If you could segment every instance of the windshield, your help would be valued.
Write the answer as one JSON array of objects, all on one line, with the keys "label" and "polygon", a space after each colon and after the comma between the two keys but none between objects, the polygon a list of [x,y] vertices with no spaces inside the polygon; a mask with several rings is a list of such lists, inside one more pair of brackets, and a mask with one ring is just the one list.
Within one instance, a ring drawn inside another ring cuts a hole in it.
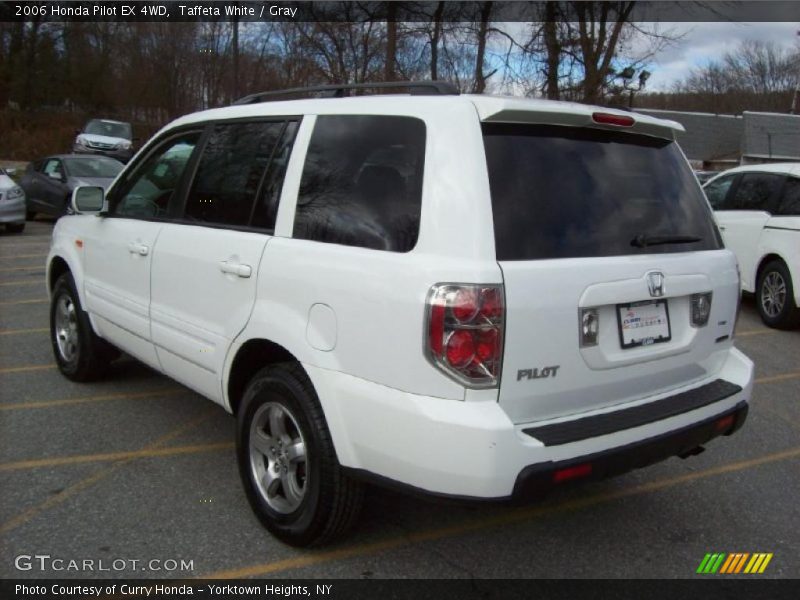
[{"label": "windshield", "polygon": [[111,158],[98,157],[67,158],[63,160],[69,175],[74,177],[95,178],[113,178],[122,170],[123,164]]},{"label": "windshield", "polygon": [[100,120],[95,119],[88,122],[83,132],[87,134],[101,135],[111,137],[121,138],[131,140],[132,136],[130,124],[124,123]]},{"label": "windshield", "polygon": [[497,260],[521,260],[622,255],[719,249],[722,245],[709,208],[691,170],[674,142],[654,137],[595,129],[558,126],[517,124],[484,124],[483,129],[492,200]]}]

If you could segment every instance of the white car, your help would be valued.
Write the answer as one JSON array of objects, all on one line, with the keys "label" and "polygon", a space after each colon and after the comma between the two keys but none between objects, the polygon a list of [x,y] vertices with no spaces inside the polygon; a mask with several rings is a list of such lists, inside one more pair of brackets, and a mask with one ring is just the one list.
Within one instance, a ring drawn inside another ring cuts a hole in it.
[{"label": "white car", "polygon": [[755,294],[757,306],[762,319],[767,326],[786,329],[800,326],[800,231],[800,163],[776,163],[740,167],[725,171],[706,183],[703,188],[713,208],[726,245],[736,254],[740,266],[743,290]]},{"label": "white car", "polygon": [[402,84],[415,94],[273,101],[271,94],[254,95],[233,106],[184,116],[166,127],[143,148],[108,190],[81,186],[73,194],[74,215],[57,221],[47,265],[53,350],[62,374],[84,381],[100,375],[117,347],[223,406],[237,417],[237,452],[244,489],[257,516],[280,539],[299,546],[320,543],[342,534],[356,518],[365,480],[448,497],[498,500],[533,496],[553,486],[617,474],[677,455],[695,455],[709,439],[736,431],[745,420],[753,379],[753,362],[732,346],[740,291],[735,256],[723,247],[711,211],[673,135],[679,124],[603,108],[549,101],[462,95],[445,83]]},{"label": "white car", "polygon": [[73,146],[73,153],[81,153],[98,154],[114,158],[125,164],[133,155],[133,135],[130,123],[106,119],[91,119],[81,131],[76,131],[76,136]]},{"label": "white car", "polygon": [[11,233],[20,233],[25,229],[26,205],[26,200],[24,191],[10,176],[3,168],[0,168],[0,224],[4,224],[7,231]]}]

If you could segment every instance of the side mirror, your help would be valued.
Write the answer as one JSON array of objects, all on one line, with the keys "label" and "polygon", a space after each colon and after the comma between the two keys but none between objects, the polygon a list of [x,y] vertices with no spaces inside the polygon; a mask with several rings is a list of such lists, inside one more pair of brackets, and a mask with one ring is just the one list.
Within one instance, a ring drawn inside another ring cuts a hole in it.
[{"label": "side mirror", "polygon": [[104,188],[97,186],[77,186],[73,192],[71,202],[71,208],[77,214],[99,214],[105,207]]}]

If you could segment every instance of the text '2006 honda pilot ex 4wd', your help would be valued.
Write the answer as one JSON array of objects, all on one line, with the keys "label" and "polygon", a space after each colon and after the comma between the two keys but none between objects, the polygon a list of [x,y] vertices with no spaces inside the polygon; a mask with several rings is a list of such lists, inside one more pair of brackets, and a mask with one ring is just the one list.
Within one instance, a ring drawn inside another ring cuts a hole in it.
[{"label": "text '2006 honda pilot ex 4wd'", "polygon": [[[448,497],[501,500],[531,497],[552,486],[613,475],[676,455],[691,456],[713,437],[732,433],[743,424],[752,387],[753,363],[732,345],[739,300],[739,278],[735,256],[724,248],[707,201],[674,139],[675,123],[582,104],[462,95],[441,82],[403,83],[404,94],[277,100],[271,93],[247,97],[235,105],[182,117],[162,130],[141,150],[108,190],[83,186],[73,192],[73,215],[58,220],[48,261],[52,343],[60,371],[75,381],[98,377],[119,349],[227,408],[237,419],[237,452],[244,488],[257,517],[279,539],[298,546],[320,543],[343,533],[356,517],[365,480]],[[356,86],[338,88],[340,97]]]}]

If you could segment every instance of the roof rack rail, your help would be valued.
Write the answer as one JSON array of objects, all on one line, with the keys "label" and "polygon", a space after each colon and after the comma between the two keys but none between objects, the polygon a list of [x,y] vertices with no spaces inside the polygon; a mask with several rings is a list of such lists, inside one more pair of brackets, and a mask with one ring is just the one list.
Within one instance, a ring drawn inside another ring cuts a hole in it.
[{"label": "roof rack rail", "polygon": [[308,95],[319,92],[331,92],[330,97],[338,98],[348,96],[351,90],[376,89],[380,90],[389,89],[407,89],[410,95],[460,95],[459,89],[446,81],[393,81],[391,82],[344,84],[333,84],[295,88],[257,93],[249,95],[235,101],[232,105],[244,105],[268,101],[282,96],[293,95]]}]

